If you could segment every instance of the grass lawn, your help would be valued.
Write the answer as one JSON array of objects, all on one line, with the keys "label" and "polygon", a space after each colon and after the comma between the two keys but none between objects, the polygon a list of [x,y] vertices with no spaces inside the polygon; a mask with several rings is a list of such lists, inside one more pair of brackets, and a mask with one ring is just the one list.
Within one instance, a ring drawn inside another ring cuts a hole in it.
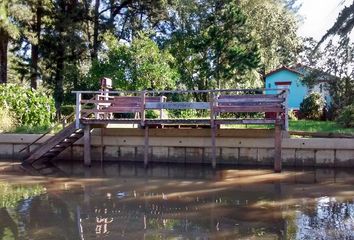
[{"label": "grass lawn", "polygon": [[[289,131],[297,131],[314,132],[333,133],[350,134],[354,134],[354,128],[344,128],[340,126],[340,125],[333,121],[323,121],[303,120],[290,120],[289,123]],[[271,125],[234,125],[231,127],[241,129],[255,129],[264,128],[268,129],[274,127]]]},{"label": "grass lawn", "polygon": [[350,134],[354,134],[354,128],[344,128],[335,122],[333,121],[321,121],[303,120],[299,120],[297,121],[289,121],[289,131],[297,131],[318,132],[326,132],[337,133]]},{"label": "grass lawn", "polygon": [[[327,133],[354,134],[354,128],[344,128],[340,126],[340,125],[333,121],[323,121],[301,120],[289,120],[289,131],[301,131],[308,132]],[[44,133],[48,131],[49,127],[42,126],[38,126],[34,127],[19,127],[13,132],[18,133]],[[242,124],[238,125],[227,125],[226,128],[247,129],[269,129],[274,127],[271,125],[247,125]],[[58,128],[52,130],[52,133],[55,133],[61,130],[61,126],[56,127]]]}]

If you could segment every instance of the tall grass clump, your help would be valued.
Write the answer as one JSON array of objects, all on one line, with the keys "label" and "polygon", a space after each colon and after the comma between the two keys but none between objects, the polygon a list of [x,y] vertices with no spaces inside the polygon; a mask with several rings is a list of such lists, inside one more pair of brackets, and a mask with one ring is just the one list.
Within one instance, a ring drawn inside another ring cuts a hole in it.
[{"label": "tall grass clump", "polygon": [[0,105],[0,133],[3,132],[9,132],[13,131],[16,127],[17,125],[17,121],[14,115],[8,108],[2,107]]}]

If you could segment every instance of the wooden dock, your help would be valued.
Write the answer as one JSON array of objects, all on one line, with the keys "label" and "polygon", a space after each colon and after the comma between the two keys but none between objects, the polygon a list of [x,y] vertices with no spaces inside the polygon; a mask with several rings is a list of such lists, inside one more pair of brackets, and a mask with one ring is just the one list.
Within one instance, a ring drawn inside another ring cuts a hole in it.
[{"label": "wooden dock", "polygon": [[[274,125],[274,153],[274,172],[281,172],[281,160],[282,130],[287,130],[287,90],[281,89],[270,89],[277,90],[277,94],[263,94],[267,89],[248,89],[244,90],[234,89],[230,90],[175,91],[76,91],[76,102],[75,121],[33,151],[29,151],[31,147],[36,141],[22,150],[28,150],[23,162],[32,164],[51,159],[70,146],[78,139],[83,136],[84,142],[84,166],[91,166],[91,129],[96,128],[106,128],[108,124],[129,124],[133,127],[145,129],[144,144],[144,164],[148,167],[149,128],[209,128],[211,133],[212,167],[215,168],[217,164],[216,157],[216,129],[222,125],[233,124],[269,124]],[[184,111],[191,110],[198,113],[201,118],[168,118],[166,111]],[[190,94],[201,94],[204,101],[178,101],[174,99],[187,99]],[[250,114],[255,112],[260,118],[241,118],[239,114]],[[149,111],[157,111],[158,118],[152,119],[147,117]],[[276,117],[272,119],[266,119],[264,113],[275,113]]]}]

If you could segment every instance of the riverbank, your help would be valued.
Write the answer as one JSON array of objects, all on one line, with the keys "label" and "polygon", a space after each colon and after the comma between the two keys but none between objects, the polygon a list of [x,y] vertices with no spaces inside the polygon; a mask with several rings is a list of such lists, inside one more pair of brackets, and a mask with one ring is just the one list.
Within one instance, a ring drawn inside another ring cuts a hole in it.
[{"label": "riverbank", "polygon": [[[149,129],[149,161],[161,163],[169,162],[211,164],[211,141],[209,129]],[[282,155],[283,166],[300,167],[354,167],[354,139],[320,138],[290,138],[283,132]],[[218,129],[216,143],[217,149],[217,164],[240,166],[244,165],[253,166],[273,166],[274,142],[273,130],[262,129]],[[119,162],[142,162],[144,153],[144,129],[115,129],[93,129],[91,143],[92,161]],[[0,159],[17,159],[21,158],[20,150],[40,136],[36,134],[0,134]],[[67,149],[58,156],[57,160],[72,161],[83,161],[83,140],[79,139],[72,147]],[[50,135],[40,140],[40,144],[48,139]],[[34,145],[31,149],[38,146]]]}]

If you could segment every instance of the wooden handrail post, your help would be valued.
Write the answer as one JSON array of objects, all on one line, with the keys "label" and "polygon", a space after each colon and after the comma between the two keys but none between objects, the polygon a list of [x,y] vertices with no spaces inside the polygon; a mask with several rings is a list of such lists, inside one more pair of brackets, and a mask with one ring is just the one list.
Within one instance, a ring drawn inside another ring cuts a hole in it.
[{"label": "wooden handrail post", "polygon": [[78,130],[80,128],[80,124],[81,112],[81,92],[76,92],[76,117],[75,126]]},{"label": "wooden handrail post", "polygon": [[212,154],[212,166],[214,170],[216,167],[216,133],[215,116],[214,110],[215,100],[215,95],[212,93],[210,93],[210,118],[211,132],[211,136]]},{"label": "wooden handrail post", "polygon": [[284,119],[285,117],[284,122],[285,125],[284,128],[287,132],[289,129],[289,124],[288,117],[289,119],[288,112],[288,95],[289,89],[286,89],[284,95],[285,99],[284,104],[285,105],[284,108],[285,114]]},{"label": "wooden handrail post", "polygon": [[141,115],[141,127],[144,127],[145,125],[145,101],[146,93],[147,92],[143,91],[141,93],[141,113],[140,111]]},{"label": "wooden handrail post", "polygon": [[282,127],[281,120],[282,119],[277,119],[275,125],[275,129],[274,136],[275,134],[274,143],[275,146],[274,151],[274,172],[279,173],[282,171],[282,130],[281,125]]}]

